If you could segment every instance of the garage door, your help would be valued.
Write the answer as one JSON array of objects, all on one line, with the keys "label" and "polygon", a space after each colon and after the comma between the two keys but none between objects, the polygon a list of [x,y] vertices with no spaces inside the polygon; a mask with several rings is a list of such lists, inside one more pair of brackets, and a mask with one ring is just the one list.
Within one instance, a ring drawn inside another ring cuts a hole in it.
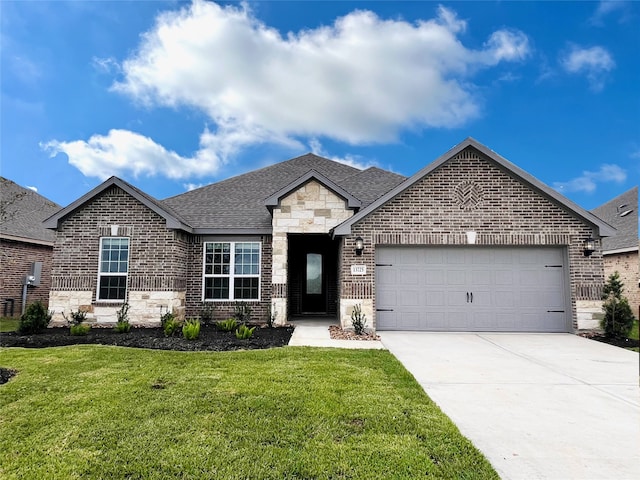
[{"label": "garage door", "polygon": [[376,247],[376,305],[377,329],[382,330],[466,331],[553,332],[566,332],[570,330],[570,309],[566,288],[567,278],[564,248],[436,247]]}]

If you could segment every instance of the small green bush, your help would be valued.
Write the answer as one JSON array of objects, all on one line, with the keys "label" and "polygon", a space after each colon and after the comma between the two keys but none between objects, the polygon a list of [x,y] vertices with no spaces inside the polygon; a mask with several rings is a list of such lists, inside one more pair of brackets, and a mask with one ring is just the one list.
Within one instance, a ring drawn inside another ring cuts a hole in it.
[{"label": "small green bush", "polygon": [[72,309],[70,313],[71,321],[62,311],[62,315],[65,319],[69,325],[79,325],[83,323],[86,319],[86,312],[82,311],[75,311],[75,313]]},{"label": "small green bush", "polygon": [[72,324],[70,327],[70,334],[73,336],[84,336],[88,334],[91,329],[91,325],[85,324],[79,323],[81,324]]},{"label": "small green bush", "polygon": [[129,308],[129,304],[125,302],[122,306],[116,313],[117,318],[117,322],[115,326],[114,325],[114,330],[119,333],[128,333],[131,329],[131,324],[129,323],[128,312]]},{"label": "small green bush", "polygon": [[202,302],[200,310],[200,320],[203,325],[211,325],[213,322],[215,308],[215,304],[208,302]]},{"label": "small green bush", "polygon": [[235,334],[236,338],[241,339],[246,339],[250,338],[253,334],[256,327],[255,326],[250,328],[243,324],[237,329],[236,328]]},{"label": "small green bush", "polygon": [[161,314],[161,325],[164,329],[165,324],[175,319],[175,316],[171,311],[167,310],[168,311],[163,314]]},{"label": "small green bush", "polygon": [[361,306],[357,303],[353,308],[351,315],[351,322],[354,329],[356,335],[362,335],[365,331],[366,323],[366,317],[364,313],[362,313]]},{"label": "small green bush", "polygon": [[165,336],[170,337],[176,335],[180,330],[181,324],[179,320],[172,315],[171,318],[167,319],[164,323],[163,329]]},{"label": "small green bush", "polygon": [[228,332],[232,331],[237,327],[238,323],[235,318],[229,318],[229,319],[216,322],[216,325],[218,329],[223,331]]},{"label": "small green bush", "polygon": [[607,337],[618,337],[623,338],[627,336],[631,330],[633,326],[635,318],[627,299],[622,294],[624,290],[624,286],[617,271],[614,274],[610,275],[604,287],[602,297],[604,301],[603,306],[604,316],[601,322],[601,326]]},{"label": "small green bush", "polygon": [[236,302],[234,309],[234,317],[238,323],[245,323],[249,321],[252,310],[250,306],[245,302]]},{"label": "small green bush", "polygon": [[191,319],[186,321],[182,328],[182,332],[183,336],[186,340],[194,340],[198,338],[200,331],[201,325],[199,320],[195,319]]},{"label": "small green bush", "polygon": [[51,320],[52,313],[48,311],[40,301],[37,301],[27,306],[25,313],[21,316],[18,331],[22,334],[30,334],[37,333],[46,328]]}]

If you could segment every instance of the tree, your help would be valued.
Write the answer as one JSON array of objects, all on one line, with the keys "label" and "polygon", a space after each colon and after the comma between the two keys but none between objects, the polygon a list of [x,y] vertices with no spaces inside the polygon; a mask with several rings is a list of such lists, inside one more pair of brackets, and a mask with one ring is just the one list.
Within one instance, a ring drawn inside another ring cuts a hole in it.
[{"label": "tree", "polygon": [[623,296],[624,289],[624,285],[620,278],[618,271],[608,277],[607,284],[604,285],[602,298],[604,301],[603,305],[604,317],[601,321],[601,326],[607,337],[626,337],[632,328],[635,319],[630,306],[626,297]]}]

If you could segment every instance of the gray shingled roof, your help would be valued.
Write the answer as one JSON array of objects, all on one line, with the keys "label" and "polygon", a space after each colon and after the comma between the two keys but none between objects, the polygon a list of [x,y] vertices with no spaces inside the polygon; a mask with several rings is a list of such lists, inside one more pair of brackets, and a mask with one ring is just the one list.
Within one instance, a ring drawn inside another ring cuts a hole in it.
[{"label": "gray shingled roof", "polygon": [[61,207],[43,196],[8,179],[0,176],[0,236],[13,237],[41,242],[51,242],[55,241],[55,233],[43,226],[43,220],[58,211]]},{"label": "gray shingled roof", "polygon": [[[638,200],[638,187],[636,186],[628,191],[592,210],[592,213],[617,229],[617,235],[613,237],[602,238],[603,252],[618,250],[629,249],[638,249],[639,244],[638,233],[638,221],[639,217]],[[623,216],[619,215],[629,210],[634,210]]]},{"label": "gray shingled roof", "polygon": [[253,171],[176,196],[165,199],[161,203],[170,207],[197,230],[256,230],[271,231],[272,221],[270,214],[265,205],[265,200],[311,170],[316,171],[360,200],[363,207],[367,205],[403,180],[402,176],[376,168],[370,168],[365,171],[312,154],[307,154],[296,158]]}]

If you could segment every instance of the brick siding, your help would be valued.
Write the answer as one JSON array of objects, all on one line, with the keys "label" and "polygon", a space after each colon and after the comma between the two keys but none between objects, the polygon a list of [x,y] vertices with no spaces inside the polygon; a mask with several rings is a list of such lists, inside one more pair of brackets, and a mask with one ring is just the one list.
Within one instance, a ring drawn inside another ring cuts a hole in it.
[{"label": "brick siding", "polygon": [[634,314],[638,319],[640,315],[640,288],[638,284],[640,277],[640,268],[638,252],[623,253],[604,256],[604,264],[605,278],[617,271],[620,275],[621,280],[624,285],[624,290],[623,294],[628,300]]},{"label": "brick siding", "polygon": [[51,280],[52,247],[50,246],[0,239],[0,315],[4,315],[6,303],[8,316],[10,312],[8,299],[14,299],[13,312],[15,317],[20,317],[22,306],[23,277],[30,272],[33,262],[42,262],[40,286],[29,286],[27,290],[27,305],[38,300],[48,307],[49,292]]},{"label": "brick siding", "polygon": [[[575,299],[596,300],[604,279],[600,245],[591,257],[583,257],[582,242],[592,235],[592,228],[573,216],[559,205],[515,179],[474,149],[469,147],[353,226],[351,235],[345,238],[341,262],[341,299],[373,299],[372,314],[375,318],[375,246],[380,245],[466,245],[466,231],[477,231],[477,245],[548,245],[568,247],[570,281],[574,327],[577,328]],[[349,269],[351,264],[364,264],[368,268],[365,276],[352,276]],[[362,256],[355,256],[355,239],[358,235],[364,239],[365,250]]]}]

